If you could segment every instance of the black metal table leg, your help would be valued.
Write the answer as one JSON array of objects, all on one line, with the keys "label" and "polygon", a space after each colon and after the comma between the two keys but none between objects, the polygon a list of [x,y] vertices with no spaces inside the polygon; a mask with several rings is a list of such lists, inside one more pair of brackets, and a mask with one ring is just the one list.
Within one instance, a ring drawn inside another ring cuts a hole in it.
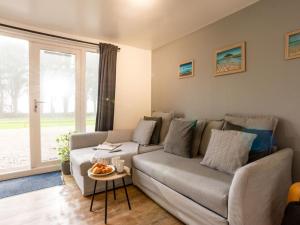
[{"label": "black metal table leg", "polygon": [[108,181],[106,181],[105,188],[105,224],[107,224],[107,191]]},{"label": "black metal table leg", "polygon": [[94,189],[92,198],[90,208],[91,213],[92,211],[92,209],[94,200],[95,192],[96,192],[97,180],[95,180]]},{"label": "black metal table leg", "polygon": [[131,210],[131,207],[128,195],[127,190],[125,183],[124,177],[123,179],[122,177],[123,184],[125,191],[126,196],[128,204],[129,210]]},{"label": "black metal table leg", "polygon": [[112,183],[113,181],[113,188],[114,196],[114,200],[116,200],[116,196],[115,187],[115,183],[113,179]]}]

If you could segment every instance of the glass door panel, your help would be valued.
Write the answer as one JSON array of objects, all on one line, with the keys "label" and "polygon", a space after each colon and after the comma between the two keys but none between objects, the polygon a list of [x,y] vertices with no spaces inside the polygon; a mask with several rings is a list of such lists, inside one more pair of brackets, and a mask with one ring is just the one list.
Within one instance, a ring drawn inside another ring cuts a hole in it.
[{"label": "glass door panel", "polygon": [[30,166],[30,156],[29,133],[29,63],[29,42],[24,40],[5,36],[0,36],[0,174],[11,172],[23,169],[28,169]]},{"label": "glass door panel", "polygon": [[90,52],[86,52],[86,72],[85,70],[86,78],[86,127],[86,131],[90,132],[95,131],[96,112],[97,108],[98,85],[99,55],[99,53]]},{"label": "glass door panel", "polygon": [[[13,37],[0,35],[0,179],[6,179],[24,174],[32,174],[36,168],[41,172],[58,168],[58,157],[56,148],[57,146],[56,139],[61,135],[78,130],[84,131],[85,119],[85,98],[83,92],[86,88],[80,85],[84,82],[84,77],[80,75],[86,71],[81,71],[81,65],[84,59],[85,52],[71,46],[55,45],[47,42],[31,41]],[[87,79],[94,79],[88,86],[90,94],[89,95],[88,111],[91,117],[88,121],[94,128],[95,103],[94,99],[96,94],[94,77],[97,72],[93,64],[98,62],[97,56],[92,54],[86,62],[88,66],[87,70],[90,77]]]},{"label": "glass door panel", "polygon": [[36,104],[40,104],[40,116],[41,138],[41,158],[42,162],[48,161],[57,160],[56,143],[57,136],[75,131],[75,108],[76,110],[75,102],[76,96],[75,92],[76,72],[76,58],[75,54],[71,54],[58,51],[51,51],[43,49],[40,49],[40,100]]}]

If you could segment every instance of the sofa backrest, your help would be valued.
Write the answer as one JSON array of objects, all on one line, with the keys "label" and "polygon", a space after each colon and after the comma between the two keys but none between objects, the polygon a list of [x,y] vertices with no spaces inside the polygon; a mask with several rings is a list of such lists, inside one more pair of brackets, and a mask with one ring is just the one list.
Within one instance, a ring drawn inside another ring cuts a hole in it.
[{"label": "sofa backrest", "polygon": [[111,143],[117,143],[130,142],[132,140],[133,130],[127,129],[119,129],[117,130],[112,130],[108,131],[107,139],[104,141]]},{"label": "sofa backrest", "polygon": [[197,123],[193,134],[192,151],[192,156],[195,157],[199,154],[199,151],[202,137],[204,129],[206,125],[207,120],[197,120]]},{"label": "sofa backrest", "polygon": [[70,148],[71,150],[89,147],[93,147],[98,145],[102,143],[106,140],[108,132],[106,131],[101,131],[99,132],[81,133],[75,133],[70,136]]},{"label": "sofa backrest", "polygon": [[[278,118],[273,116],[261,115],[237,114],[226,114],[224,120],[207,120],[199,119],[194,133],[193,144],[193,157],[196,157],[198,155],[204,156],[206,152],[210,140],[211,134],[211,130],[216,129],[220,130],[224,127],[224,122],[227,121],[233,124],[245,127],[251,129],[251,128],[256,129],[268,130],[272,130],[274,135],[278,122]],[[169,126],[171,121],[174,117],[175,113],[167,113],[155,112],[151,114],[154,116],[160,117],[164,116],[166,120],[165,122],[165,126],[162,132],[161,136],[164,139],[168,131]]]},{"label": "sofa backrest", "polygon": [[199,151],[200,155],[204,156],[206,152],[209,142],[211,135],[211,131],[212,129],[216,129],[221,130],[223,126],[224,122],[223,120],[209,120],[211,121],[207,121],[206,125],[203,132],[201,140],[200,147]]},{"label": "sofa backrest", "polygon": [[264,130],[272,130],[274,134],[278,123],[278,118],[274,117],[275,116],[261,115],[251,115],[233,114],[226,114],[225,117],[225,121],[227,121],[233,124],[241,126],[247,128],[259,129]]}]

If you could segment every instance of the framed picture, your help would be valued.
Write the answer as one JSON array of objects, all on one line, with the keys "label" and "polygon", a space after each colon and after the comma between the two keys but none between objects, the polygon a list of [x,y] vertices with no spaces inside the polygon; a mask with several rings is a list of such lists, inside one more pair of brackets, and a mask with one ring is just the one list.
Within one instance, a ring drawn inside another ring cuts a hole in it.
[{"label": "framed picture", "polygon": [[291,59],[300,58],[300,30],[298,30],[296,31],[290,32],[286,34],[285,54],[285,58],[287,59]]},{"label": "framed picture", "polygon": [[179,65],[179,78],[185,78],[190,77],[194,75],[193,68],[193,60],[189,60],[191,61],[187,61]]},{"label": "framed picture", "polygon": [[246,71],[246,45],[245,41],[234,45],[228,46],[224,48],[216,50],[215,55],[214,63],[215,69],[215,76],[225,75],[230,74],[238,73]]}]

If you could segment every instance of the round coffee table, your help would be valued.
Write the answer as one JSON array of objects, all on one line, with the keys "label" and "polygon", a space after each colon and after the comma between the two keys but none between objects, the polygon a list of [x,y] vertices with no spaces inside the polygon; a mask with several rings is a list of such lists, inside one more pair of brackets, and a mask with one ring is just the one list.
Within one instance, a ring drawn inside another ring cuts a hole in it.
[{"label": "round coffee table", "polygon": [[131,175],[130,172],[130,168],[125,166],[124,167],[124,171],[121,173],[114,172],[114,173],[104,176],[96,176],[91,174],[89,170],[88,174],[89,178],[93,179],[95,181],[93,194],[90,207],[90,211],[92,211],[93,203],[96,190],[97,183],[98,181],[102,181],[105,182],[105,217],[104,221],[106,225],[107,222],[107,194],[108,190],[107,189],[108,185],[108,181],[112,181],[113,182],[113,186],[114,198],[116,200],[115,188],[115,184],[114,181],[118,179],[122,179],[125,192],[129,209],[130,211],[131,209],[131,207],[124,178]]}]

